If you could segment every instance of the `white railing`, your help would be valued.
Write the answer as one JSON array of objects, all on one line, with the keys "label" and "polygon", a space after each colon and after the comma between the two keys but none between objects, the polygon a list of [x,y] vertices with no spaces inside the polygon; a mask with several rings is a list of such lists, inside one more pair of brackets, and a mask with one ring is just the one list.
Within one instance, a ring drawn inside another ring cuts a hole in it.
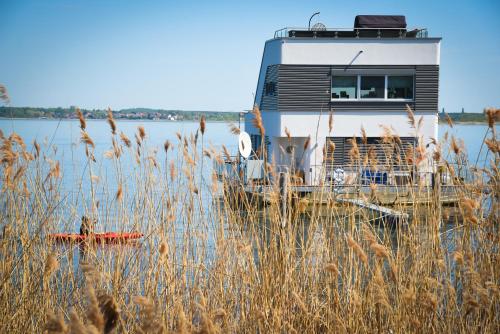
[{"label": "white railing", "polygon": [[[417,28],[409,30],[405,28],[328,28],[317,30],[301,27],[286,27],[275,31],[274,38],[299,37],[295,35],[306,33],[310,37],[353,38],[393,38],[397,37],[402,38],[428,38],[428,32],[426,28]],[[397,31],[397,35],[393,34]]]}]

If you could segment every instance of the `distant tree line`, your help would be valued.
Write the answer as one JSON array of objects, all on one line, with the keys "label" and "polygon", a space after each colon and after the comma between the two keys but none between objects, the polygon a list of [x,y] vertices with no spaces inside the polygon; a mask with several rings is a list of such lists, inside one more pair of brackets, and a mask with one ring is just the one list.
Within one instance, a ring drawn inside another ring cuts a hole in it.
[{"label": "distant tree line", "polygon": [[[113,111],[113,114],[116,119],[139,119],[162,120],[179,120],[196,121],[204,114],[208,121],[238,121],[238,117],[239,113],[234,112],[196,111],[155,109],[145,108],[130,108]],[[68,108],[59,107],[55,108],[25,107],[18,107],[0,106],[0,118],[36,118],[59,119],[72,119],[77,118],[76,113],[76,107],[72,106]],[[446,122],[446,115],[450,117],[452,121],[456,123],[467,122],[486,122],[484,113],[466,113],[462,111],[457,113],[439,113],[439,122]],[[107,110],[101,109],[80,109],[87,119],[105,119],[107,114]]]},{"label": "distant tree line", "polygon": [[439,122],[446,123],[447,121],[446,115],[448,115],[451,120],[455,123],[480,122],[486,122],[486,118],[484,113],[467,113],[463,112],[455,113],[448,113],[446,114],[442,112],[440,113],[439,114]]},{"label": "distant tree line", "polygon": [[[233,112],[197,111],[173,110],[156,109],[142,108],[130,108],[113,111],[113,114],[116,119],[140,119],[163,120],[198,120],[203,114],[208,121],[237,121],[239,113]],[[20,107],[0,106],[0,118],[25,118],[70,119],[77,118],[76,111],[78,107],[60,108]],[[107,115],[107,110],[101,109],[80,109],[86,118],[91,119],[105,119]]]}]

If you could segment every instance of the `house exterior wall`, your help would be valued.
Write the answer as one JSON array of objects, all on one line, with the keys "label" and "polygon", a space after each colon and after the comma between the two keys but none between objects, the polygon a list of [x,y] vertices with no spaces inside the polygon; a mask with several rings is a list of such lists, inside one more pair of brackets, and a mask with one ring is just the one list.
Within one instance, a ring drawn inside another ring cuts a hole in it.
[{"label": "house exterior wall", "polygon": [[405,38],[383,39],[373,39],[359,38],[347,39],[343,38],[339,39],[321,38],[314,39],[308,38],[280,38],[269,40],[265,43],[256,91],[255,104],[260,106],[264,84],[264,81],[268,66],[280,64],[289,65],[328,65],[337,64],[342,66],[351,65],[374,65],[378,66],[385,65],[393,66],[398,65],[440,65],[440,38],[409,39]]},{"label": "house exterior wall", "polygon": [[[270,153],[274,156],[276,164],[283,165],[288,161],[281,158],[283,156],[282,151],[287,143],[285,129],[287,128],[292,137],[303,138],[311,137],[310,145],[304,154],[302,160],[305,179],[308,184],[317,184],[321,175],[320,171],[323,160],[323,149],[327,137],[361,137],[361,126],[365,129],[367,137],[383,137],[383,126],[393,128],[400,137],[419,137],[426,144],[430,142],[430,138],[437,138],[437,114],[433,112],[416,112],[415,116],[417,120],[422,117],[422,127],[418,132],[410,126],[406,112],[382,111],[364,111],[362,117],[357,111],[334,112],[333,117],[334,123],[332,132],[330,134],[328,122],[329,114],[325,113],[304,111],[302,112],[263,113],[263,120],[266,125],[266,134],[272,137],[270,148]],[[433,149],[432,144],[428,150]]]},{"label": "house exterior wall", "polygon": [[[266,42],[256,93],[255,103],[260,107],[266,133],[270,140],[269,152],[278,165],[287,163],[287,157],[282,154],[283,145],[287,143],[285,129],[287,128],[293,137],[302,140],[310,136],[311,140],[309,147],[302,155],[302,160],[306,184],[318,184],[321,174],[321,166],[323,162],[323,149],[327,137],[344,137],[361,136],[361,127],[365,128],[367,137],[381,137],[383,133],[381,125],[391,127],[400,137],[421,137],[426,145],[432,138],[437,138],[439,77],[440,38],[418,39],[340,39],[282,38]],[[337,72],[356,74],[412,74],[415,78],[414,100],[410,102],[380,101],[331,101],[331,76]],[[413,109],[417,120],[422,118],[422,126],[418,134],[408,123],[406,103]],[[245,117],[245,128],[247,132],[258,134],[251,122],[253,116],[249,113]],[[265,82],[276,82],[276,94],[265,96]],[[328,122],[329,112],[333,112],[334,123],[333,132],[329,133]]]},{"label": "house exterior wall", "polygon": [[[259,106],[261,110],[272,111],[278,111],[279,91],[280,81],[279,79],[280,65],[272,65],[267,68],[265,76],[264,84],[262,88],[262,97],[261,102]],[[266,85],[270,83],[275,84],[275,90],[274,94],[266,94]]]},{"label": "house exterior wall", "polygon": [[[377,110],[384,111],[390,110],[395,111],[405,111],[408,104],[414,111],[431,111],[438,112],[439,70],[439,65],[396,65],[392,66],[386,65],[367,66],[359,65],[352,65],[346,70],[344,65],[272,65],[267,68],[264,82],[260,107],[261,111],[278,111],[282,112],[291,111],[373,111]],[[410,74],[415,76],[415,89],[414,100],[409,102],[389,101],[372,101],[368,100],[356,101],[341,101],[331,100],[331,77],[337,73],[344,75],[367,74]],[[265,84],[270,83],[276,83],[276,94],[272,96],[265,95]]]},{"label": "house exterior wall", "polygon": [[286,38],[282,40],[282,52],[281,64],[302,64],[307,65],[342,64],[349,64],[360,51],[364,51],[354,60],[353,64],[358,65],[439,65],[440,53],[440,38],[434,38],[413,39],[403,38],[386,39],[366,38],[340,39],[318,38],[314,39],[310,38]]},{"label": "house exterior wall", "polygon": [[254,104],[260,105],[263,91],[266,73],[270,65],[281,64],[281,51],[282,53],[281,44],[281,40],[277,39],[266,41],[264,48],[259,75],[259,76],[255,93],[256,94]]}]

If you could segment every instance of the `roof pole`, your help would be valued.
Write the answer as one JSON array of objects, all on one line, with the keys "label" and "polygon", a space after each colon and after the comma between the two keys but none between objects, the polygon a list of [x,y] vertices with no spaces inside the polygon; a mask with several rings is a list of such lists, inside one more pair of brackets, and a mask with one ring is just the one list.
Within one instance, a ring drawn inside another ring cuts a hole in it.
[{"label": "roof pole", "polygon": [[317,12],[315,13],[310,17],[308,26],[308,30],[312,30],[310,29],[311,23],[311,21],[313,17],[320,14],[320,12]]}]

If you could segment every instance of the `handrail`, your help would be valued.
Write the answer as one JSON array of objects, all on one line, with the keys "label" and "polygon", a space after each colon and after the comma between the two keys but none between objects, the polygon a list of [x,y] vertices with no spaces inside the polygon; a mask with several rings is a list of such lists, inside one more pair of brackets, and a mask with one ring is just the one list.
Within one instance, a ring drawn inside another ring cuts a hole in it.
[{"label": "handrail", "polygon": [[[416,28],[412,29],[402,28],[325,28],[320,30],[316,30],[310,29],[306,27],[285,27],[274,32],[274,39],[281,38],[289,37],[294,38],[294,36],[290,36],[289,32],[293,31],[302,32],[313,32],[313,39],[317,33],[324,34],[324,32],[342,33],[343,32],[351,32],[355,33],[358,38],[360,37],[360,32],[369,31],[373,31],[377,32],[377,35],[370,38],[385,38],[382,33],[385,31],[399,31],[399,38],[406,38],[409,33],[415,33],[415,36],[410,38],[428,38],[428,33],[427,28]],[[332,36],[335,38],[346,38],[335,34]]]},{"label": "handrail", "polygon": [[[364,166],[357,164],[342,164],[328,165],[322,164],[314,165],[309,165],[310,171],[310,182],[319,177],[328,184],[342,185],[344,180],[336,180],[340,176],[345,180],[350,179],[350,186],[359,185],[366,185],[372,183],[377,183],[383,185],[394,185],[396,181],[395,177],[407,177],[409,182],[413,184],[420,179],[426,179],[430,182],[435,175],[435,169],[442,165],[437,166],[430,164],[428,168],[416,169],[415,166],[406,164],[395,164],[388,166]],[[214,168],[218,177],[237,180],[246,182],[247,174],[247,167],[248,160],[240,159],[236,156],[232,156],[230,160],[224,160],[220,162],[214,161]],[[444,185],[452,184],[452,179],[461,178],[468,179],[472,177],[465,171],[456,171],[455,178],[447,169],[440,172],[440,183]],[[290,165],[274,165],[277,172],[290,172]],[[302,170],[298,168],[294,172]],[[307,175],[302,174],[304,178]]]}]

